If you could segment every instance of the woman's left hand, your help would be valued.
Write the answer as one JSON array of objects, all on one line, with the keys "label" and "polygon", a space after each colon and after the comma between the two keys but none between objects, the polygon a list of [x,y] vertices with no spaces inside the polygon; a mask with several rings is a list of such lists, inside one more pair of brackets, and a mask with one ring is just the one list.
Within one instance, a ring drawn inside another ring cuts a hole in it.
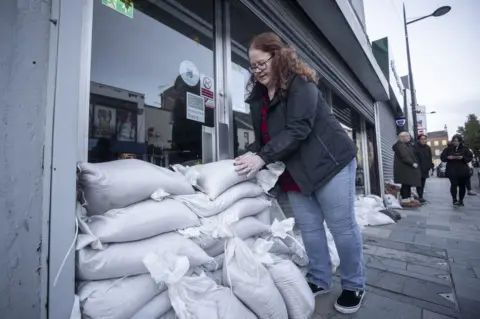
[{"label": "woman's left hand", "polygon": [[236,172],[240,175],[246,175],[247,179],[255,175],[265,164],[265,163],[261,157],[257,155],[249,155],[247,156],[241,156],[236,158],[235,161],[235,168]]}]

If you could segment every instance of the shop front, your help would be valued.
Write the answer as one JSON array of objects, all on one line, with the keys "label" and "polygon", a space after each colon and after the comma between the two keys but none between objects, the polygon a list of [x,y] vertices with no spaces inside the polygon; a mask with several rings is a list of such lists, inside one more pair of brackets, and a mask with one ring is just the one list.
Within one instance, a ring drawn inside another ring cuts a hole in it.
[{"label": "shop front", "polygon": [[81,3],[67,2],[59,9],[65,20],[72,17],[60,27],[55,101],[64,108],[55,109],[55,118],[62,118],[62,124],[54,129],[53,167],[58,164],[59,170],[52,174],[52,199],[50,237],[51,246],[49,296],[49,318],[64,318],[71,308],[70,302],[59,303],[65,295],[71,296],[74,290],[74,254],[66,255],[75,232],[60,225],[75,225],[74,214],[66,214],[65,210],[73,210],[75,199],[69,191],[75,186],[74,168],[70,165],[79,161],[102,162],[123,158],[137,158],[164,167],[177,163],[192,165],[230,158],[243,153],[254,138],[248,104],[244,102],[249,93],[250,76],[247,49],[252,38],[261,32],[274,31],[295,48],[303,59],[318,72],[320,79],[319,87],[334,113],[358,147],[358,168],[356,181],[358,194],[380,193],[378,165],[381,165],[376,134],[373,86],[377,91],[383,86],[368,83],[368,91],[330,43],[311,21],[300,4],[295,1],[213,0],[138,0],[133,2],[133,7],[123,7],[122,1],[88,0]]}]

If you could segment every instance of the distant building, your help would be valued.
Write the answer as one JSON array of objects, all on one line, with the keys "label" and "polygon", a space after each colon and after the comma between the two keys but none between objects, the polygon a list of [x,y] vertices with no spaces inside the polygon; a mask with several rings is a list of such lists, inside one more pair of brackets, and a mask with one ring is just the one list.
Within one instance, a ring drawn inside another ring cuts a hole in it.
[{"label": "distant building", "polygon": [[441,162],[440,156],[443,150],[447,147],[449,139],[448,134],[448,132],[445,127],[445,130],[440,131],[428,132],[427,134],[428,140],[427,144],[431,147],[432,151],[433,159],[435,166],[438,166]]}]

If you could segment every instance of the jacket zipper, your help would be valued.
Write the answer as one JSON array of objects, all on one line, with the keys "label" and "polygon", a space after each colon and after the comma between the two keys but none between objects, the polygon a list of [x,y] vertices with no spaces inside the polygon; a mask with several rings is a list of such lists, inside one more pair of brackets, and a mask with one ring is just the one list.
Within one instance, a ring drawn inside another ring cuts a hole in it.
[{"label": "jacket zipper", "polygon": [[335,162],[336,166],[340,165],[338,163],[332,154],[326,146],[322,140],[317,134],[316,137],[322,145],[324,148],[328,153],[332,160]]}]

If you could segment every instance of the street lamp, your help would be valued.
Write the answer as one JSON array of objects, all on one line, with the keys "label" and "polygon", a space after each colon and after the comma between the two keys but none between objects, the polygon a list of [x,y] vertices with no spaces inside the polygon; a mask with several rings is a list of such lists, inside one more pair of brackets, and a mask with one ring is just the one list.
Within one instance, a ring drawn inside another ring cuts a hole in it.
[{"label": "street lamp", "polygon": [[408,25],[430,17],[439,17],[444,15],[451,11],[451,6],[444,6],[440,7],[430,14],[407,22],[405,4],[403,4],[403,8],[404,24],[406,44],[407,53],[408,71],[411,97],[412,109],[414,125],[414,133],[415,137],[418,136],[417,117],[417,112],[416,108],[417,104],[416,95],[414,84],[410,53],[410,49],[408,31]]}]

